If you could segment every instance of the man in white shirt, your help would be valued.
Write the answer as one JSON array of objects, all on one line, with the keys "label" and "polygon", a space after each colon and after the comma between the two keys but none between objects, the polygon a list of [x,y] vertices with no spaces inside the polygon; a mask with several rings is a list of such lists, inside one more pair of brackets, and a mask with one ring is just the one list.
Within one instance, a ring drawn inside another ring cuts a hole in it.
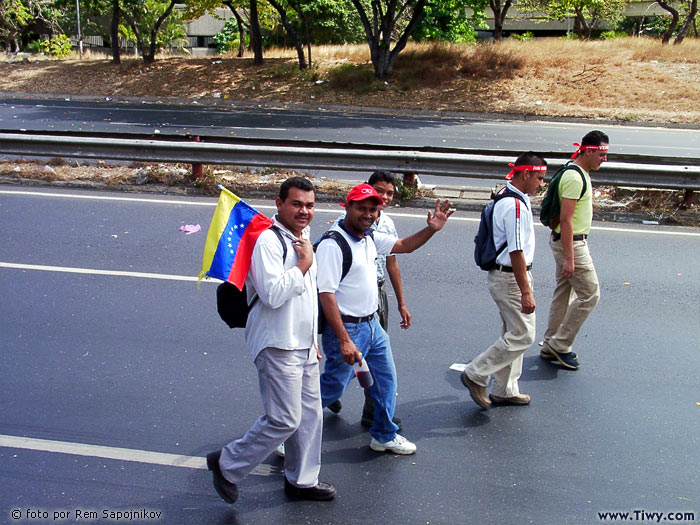
[{"label": "man in white shirt", "polygon": [[265,412],[242,438],[207,456],[208,467],[213,473],[215,489],[226,502],[233,503],[237,500],[239,482],[281,444],[286,441],[285,474],[285,494],[299,499],[330,500],[335,496],[335,487],[318,481],[321,454],[322,414],[319,379],[319,353],[317,339],[318,302],[316,283],[316,266],[313,249],[309,239],[309,226],[314,214],[315,192],[310,180],[294,176],[283,183],[276,201],[278,212],[274,219],[274,228],[278,229],[286,248],[273,230],[269,229],[260,234],[256,242],[246,283],[249,304],[258,297],[249,314],[246,327],[246,342],[258,372],[260,390]]},{"label": "man in white shirt", "polygon": [[[394,291],[401,320],[399,325],[403,329],[408,329],[411,325],[412,317],[406,306],[403,290],[401,273],[396,255],[377,255],[377,283],[379,291],[379,303],[377,313],[379,322],[384,330],[388,333],[389,303],[385,283],[387,273]],[[396,179],[393,173],[383,170],[373,172],[366,183],[373,187],[382,200],[379,207],[378,218],[372,227],[372,231],[399,237],[393,221],[385,211],[392,202],[397,185]],[[374,405],[372,399],[367,390],[363,390],[365,399],[362,413],[361,424],[368,428],[373,425],[374,417]],[[339,413],[342,407],[340,398],[327,407],[334,413]],[[394,416],[393,422],[401,428],[401,420]],[[345,218],[344,212],[334,224]]]},{"label": "man in white shirt", "polygon": [[373,187],[365,183],[353,188],[346,197],[346,218],[330,229],[339,232],[349,245],[352,255],[352,263],[347,274],[342,278],[343,256],[339,244],[332,239],[324,239],[317,247],[319,297],[326,320],[322,338],[326,361],[321,380],[322,405],[327,407],[341,397],[354,375],[353,364],[366,359],[375,382],[368,390],[375,406],[373,424],[369,431],[372,436],[370,447],[377,451],[388,451],[399,454],[414,454],[416,445],[397,434],[398,426],[392,421],[396,399],[396,373],[389,338],[377,319],[378,295],[376,260],[378,254],[410,253],[424,244],[443,227],[451,214],[450,201],[436,202],[434,213],[428,212],[427,227],[408,237],[400,239],[377,231],[370,235],[371,226],[376,222],[382,200]]},{"label": "man in white shirt", "polygon": [[[496,249],[504,248],[496,258],[495,267],[488,272],[487,282],[489,291],[499,310],[502,323],[502,334],[500,338],[470,362],[460,377],[475,402],[483,408],[489,408],[492,404],[509,405],[526,405],[530,403],[530,395],[519,393],[518,380],[522,371],[522,356],[535,340],[535,300],[533,295],[531,269],[535,248],[535,239],[529,195],[534,195],[543,184],[546,173],[546,163],[543,158],[530,151],[519,156],[507,178],[512,178],[502,191],[508,196],[501,198],[493,205],[493,238]],[[487,397],[486,388],[491,377],[493,381],[492,391]]]}]

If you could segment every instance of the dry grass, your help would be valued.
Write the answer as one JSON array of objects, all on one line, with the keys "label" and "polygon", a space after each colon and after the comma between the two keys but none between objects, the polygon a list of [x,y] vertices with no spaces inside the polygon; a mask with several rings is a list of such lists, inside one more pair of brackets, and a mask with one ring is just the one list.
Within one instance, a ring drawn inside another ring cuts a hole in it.
[{"label": "dry grass", "polygon": [[138,59],[128,58],[119,66],[112,65],[107,59],[42,60],[38,63],[0,63],[0,91],[110,96],[135,96],[226,99],[385,107],[442,111],[489,112],[667,122],[700,123],[700,42],[686,39],[681,46],[663,46],[656,40],[628,38],[589,42],[549,38],[522,42],[511,40],[495,44],[466,45],[446,44],[410,44],[396,61],[393,79],[385,83],[374,80],[367,45],[319,46],[313,48],[314,72],[301,73],[295,68],[296,53],[289,49],[268,49],[263,67],[253,66],[251,57],[237,58],[231,55],[207,58],[164,57],[147,67]]}]

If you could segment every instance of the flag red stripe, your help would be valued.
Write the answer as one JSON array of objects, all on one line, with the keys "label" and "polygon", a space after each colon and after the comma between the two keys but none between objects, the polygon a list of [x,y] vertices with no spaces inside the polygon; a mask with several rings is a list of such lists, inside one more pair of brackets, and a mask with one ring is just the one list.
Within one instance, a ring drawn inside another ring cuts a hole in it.
[{"label": "flag red stripe", "polygon": [[241,291],[249,270],[253,250],[258,237],[261,233],[272,225],[272,221],[258,212],[251,220],[245,229],[237,248],[233,263],[227,281],[233,284]]}]

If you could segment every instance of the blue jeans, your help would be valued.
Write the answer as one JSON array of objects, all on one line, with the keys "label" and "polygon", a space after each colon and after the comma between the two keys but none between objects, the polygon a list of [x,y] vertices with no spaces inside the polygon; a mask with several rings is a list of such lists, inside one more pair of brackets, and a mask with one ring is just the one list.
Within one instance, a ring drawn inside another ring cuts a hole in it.
[{"label": "blue jeans", "polygon": [[[370,434],[381,443],[394,440],[398,427],[392,422],[396,399],[396,373],[389,338],[374,315],[371,321],[359,323],[344,323],[346,331],[366,361],[374,380],[373,384],[367,391],[374,402],[375,409],[373,425],[370,429]],[[322,406],[325,407],[340,398],[355,375],[353,367],[343,361],[339,341],[331,327],[327,325],[322,335],[323,348],[326,358],[324,371],[320,379],[321,386]]]}]

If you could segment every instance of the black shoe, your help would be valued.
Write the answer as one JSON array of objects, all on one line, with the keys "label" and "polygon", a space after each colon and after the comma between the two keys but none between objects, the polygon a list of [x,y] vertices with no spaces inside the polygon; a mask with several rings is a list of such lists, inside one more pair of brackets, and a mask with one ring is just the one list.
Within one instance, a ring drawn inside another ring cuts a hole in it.
[{"label": "black shoe", "polygon": [[549,354],[564,367],[571,370],[577,370],[580,365],[577,359],[578,355],[572,352],[566,353],[561,353],[557,351],[550,347],[546,347],[547,350],[549,350]]},{"label": "black shoe", "polygon": [[332,412],[336,414],[340,412],[342,408],[342,405],[340,399],[338,399],[333,402],[326,407]]},{"label": "black shoe", "polygon": [[[361,422],[362,426],[369,428],[374,424],[373,417],[374,419],[374,414],[368,414],[363,411]],[[396,432],[402,431],[402,419],[395,417],[391,421],[400,428]]]},{"label": "black shoe", "polygon": [[320,501],[325,501],[333,499],[336,493],[336,489],[328,483],[320,482],[315,486],[306,488],[298,487],[290,483],[285,476],[285,485],[284,490],[286,495],[293,498]]},{"label": "black shoe", "polygon": [[238,497],[238,489],[236,484],[230,482],[224,478],[220,469],[219,462],[221,452],[220,450],[208,454],[206,458],[208,469],[213,473],[213,484],[216,491],[224,501],[231,504],[235,503]]}]

